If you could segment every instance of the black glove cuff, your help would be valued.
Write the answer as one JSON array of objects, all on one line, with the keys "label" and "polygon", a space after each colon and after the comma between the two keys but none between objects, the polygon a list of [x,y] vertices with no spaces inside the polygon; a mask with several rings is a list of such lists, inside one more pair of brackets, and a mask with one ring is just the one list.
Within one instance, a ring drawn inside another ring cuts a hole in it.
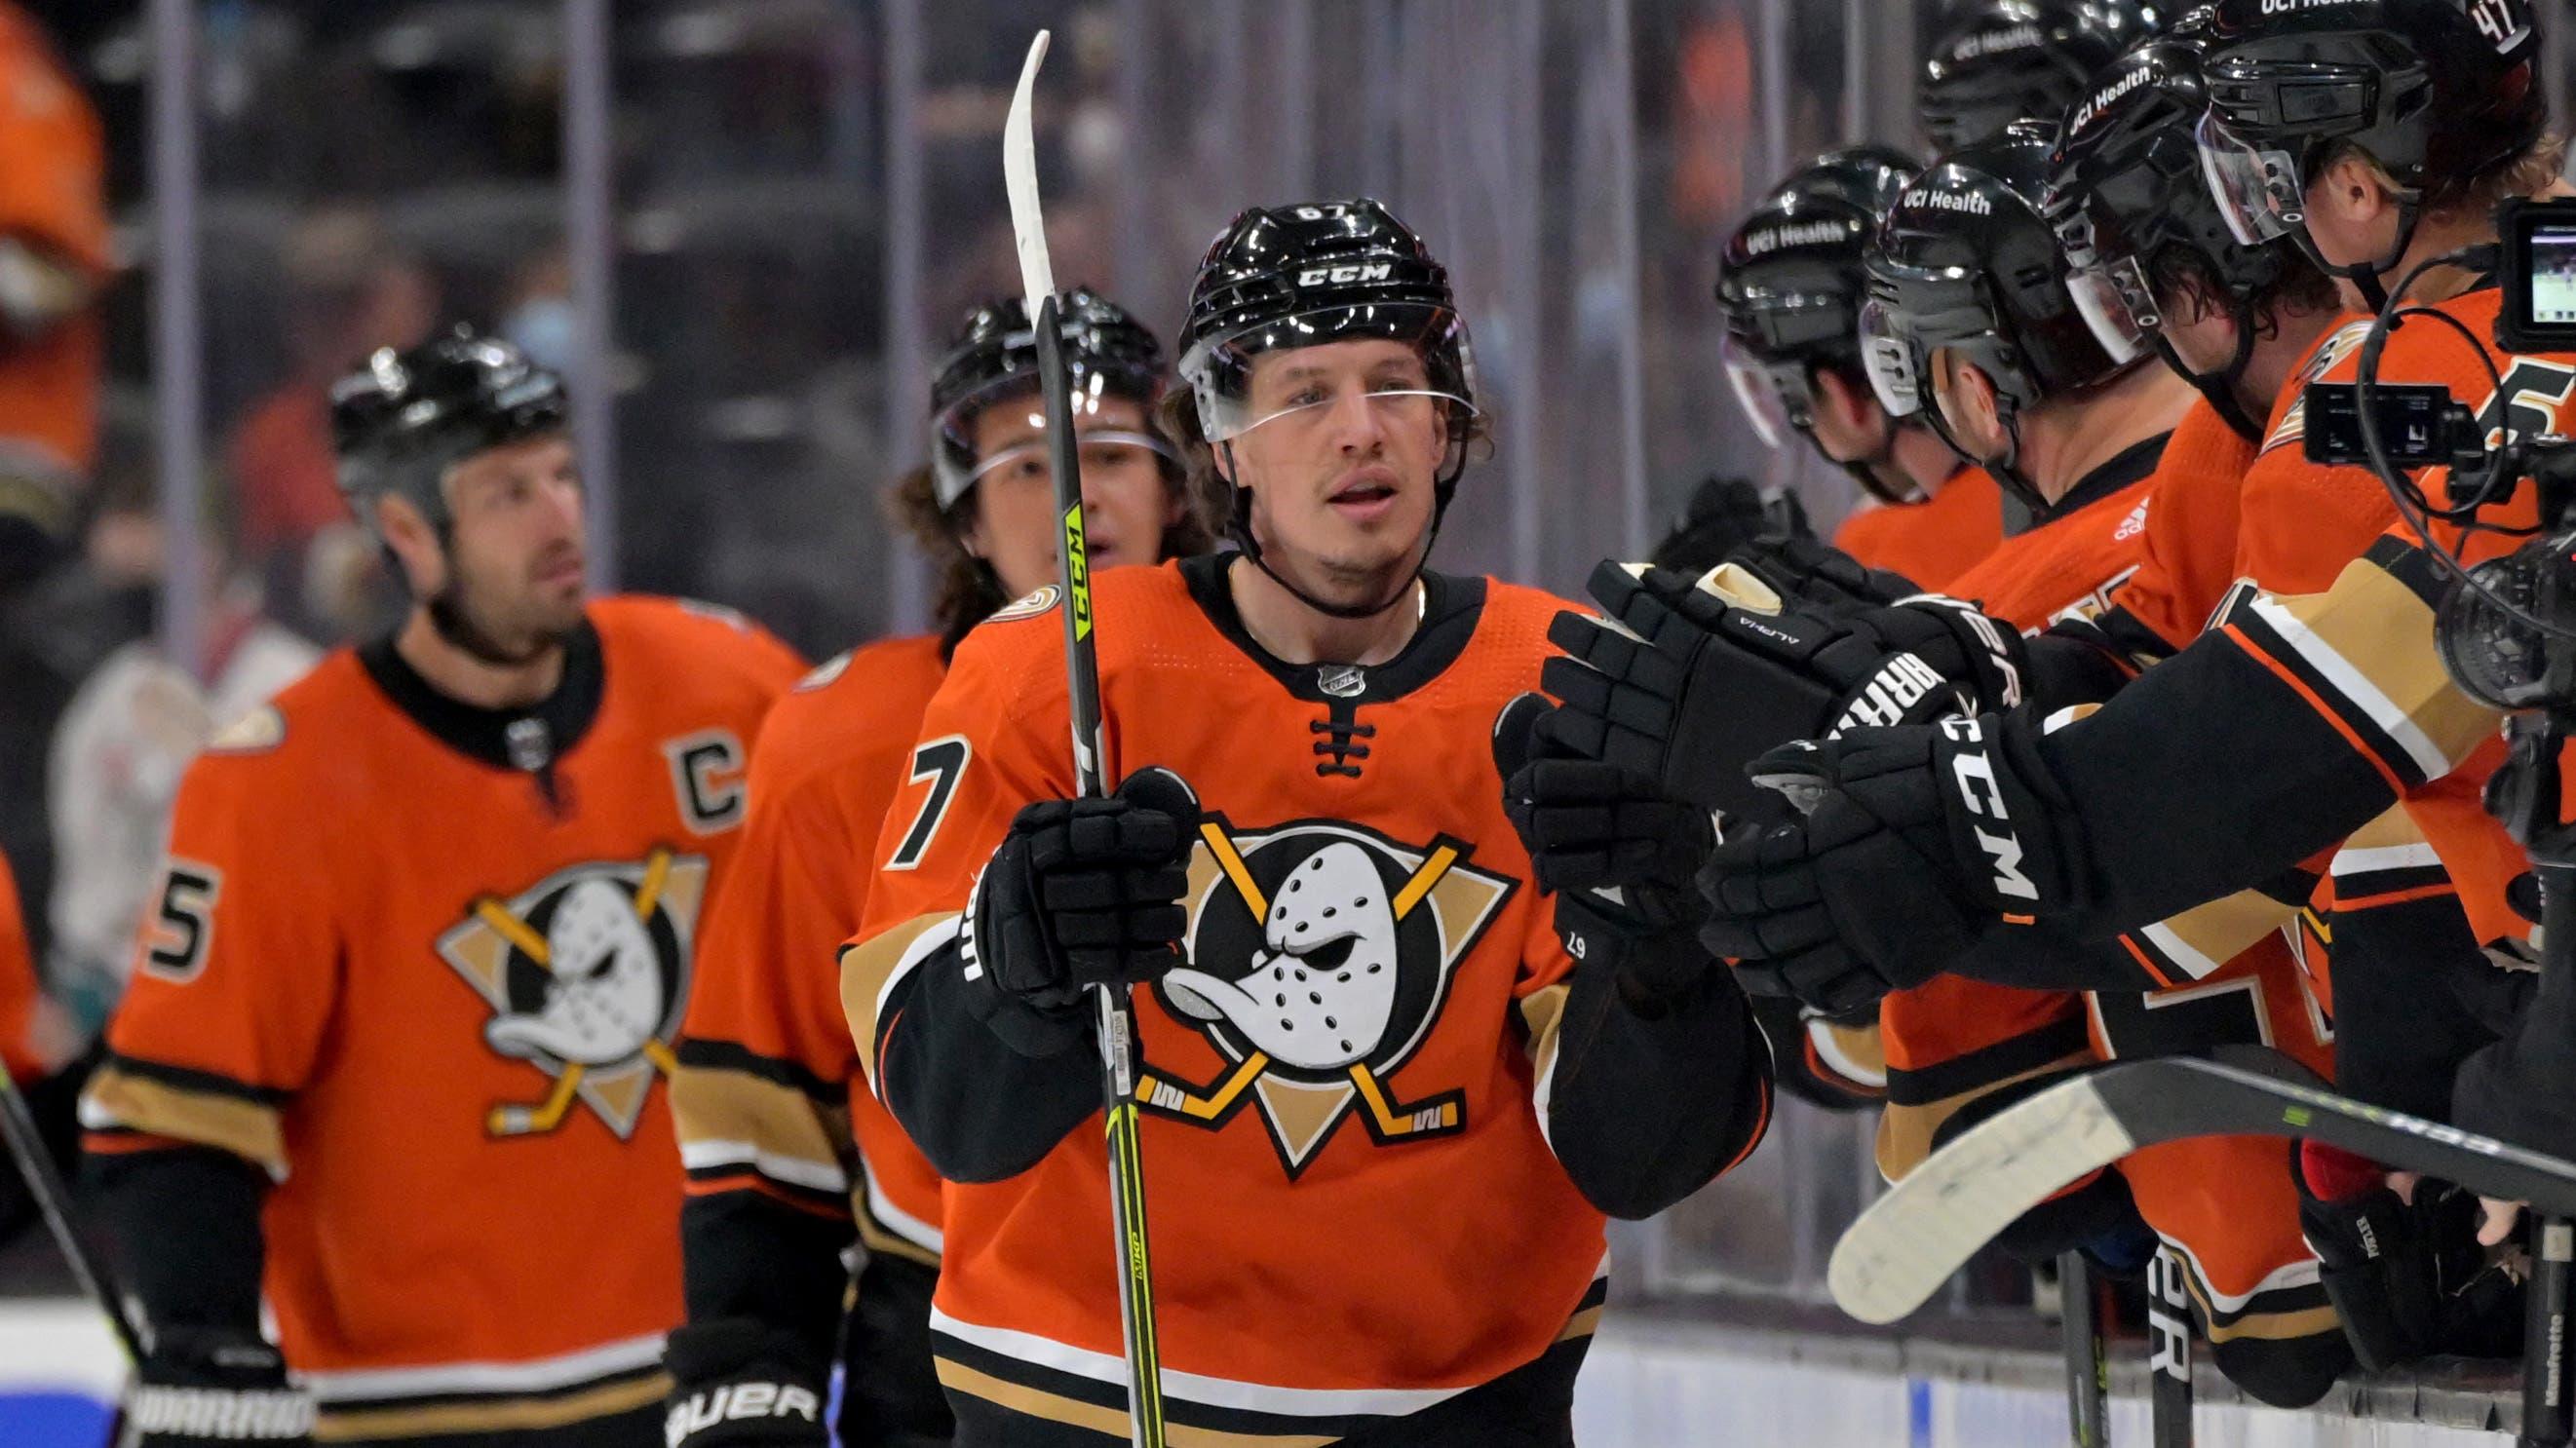
[{"label": "black glove cuff", "polygon": [[2015,738],[2019,716],[1986,716],[1975,720],[1949,719],[1938,725],[1933,757],[1934,787],[1943,794],[1953,856],[1965,866],[1961,878],[1974,900],[1996,915],[2032,917],[2063,913],[2079,907],[2077,884],[2085,877],[2081,861],[2068,853],[2076,847],[2075,832],[2056,828],[2065,807],[2036,754]]}]

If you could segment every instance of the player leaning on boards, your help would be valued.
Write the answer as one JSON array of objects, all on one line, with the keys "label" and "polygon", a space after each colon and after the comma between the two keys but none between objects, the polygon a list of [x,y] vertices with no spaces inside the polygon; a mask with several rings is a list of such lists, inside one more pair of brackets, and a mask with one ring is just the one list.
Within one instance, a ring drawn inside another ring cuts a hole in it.
[{"label": "player leaning on boards", "polygon": [[[712,907],[672,1092],[690,1197],[681,1217],[691,1322],[671,1335],[672,1448],[825,1443],[819,1406],[839,1329],[846,1374],[836,1432],[841,1448],[908,1448],[946,1441],[954,1426],[932,1367],[926,1324],[941,1248],[941,1182],[866,1085],[839,998],[836,950],[857,928],[876,870],[875,844],[899,784],[953,778],[966,761],[956,741],[914,742],[954,647],[987,616],[1052,579],[1057,522],[1038,394],[1036,347],[1023,301],[988,301],[967,312],[930,386],[931,463],[902,479],[893,498],[903,520],[941,566],[938,634],[871,643],[819,668],[774,708],[750,762],[750,802],[732,882]],[[1208,538],[1173,450],[1153,421],[1165,374],[1161,343],[1116,304],[1080,287],[1061,297],[1082,449],[1088,563],[1096,571],[1206,551]],[[846,1327],[841,1254],[855,1239],[866,1251]],[[801,1414],[745,1409],[793,1402],[814,1409]]]},{"label": "player leaning on boards", "polygon": [[[2432,621],[2447,581],[2413,528],[2396,528],[2339,569],[2323,592],[2250,593],[2233,599],[2209,636],[2147,673],[2098,712],[2052,730],[2022,714],[1987,718],[1974,739],[1904,730],[1828,747],[1824,770],[1841,778],[1808,826],[1794,826],[1715,867],[1738,932],[1779,931],[1803,894],[1819,927],[1866,955],[1890,953],[1876,921],[1990,932],[2005,914],[2062,918],[2098,929],[2137,923],[2261,877],[2342,837],[2400,798],[2451,869],[2479,939],[2510,948],[2529,935],[2506,890],[2527,862],[2478,804],[2479,786],[2495,766],[2496,714],[2454,687],[2436,654]],[[2204,56],[2213,103],[2201,146],[2221,199],[2248,236],[2290,236],[2359,293],[2394,289],[2403,273],[2465,244],[2494,241],[2493,202],[2554,184],[2558,165],[2536,73],[2539,15],[2514,0],[2350,0],[2280,12],[2255,0],[2223,0],[2214,13]],[[2416,322],[2391,337],[2380,373],[2385,382],[2441,382],[2495,424],[2529,435],[2559,430],[2576,358],[2490,351],[2498,294],[2467,270],[2429,272],[2433,308],[2468,331]],[[2525,1017],[2507,1047],[2472,1058],[2453,1095],[2457,1123],[2547,1150],[2576,1132],[2576,1065],[2565,1058],[2566,1023]],[[2022,889],[2005,903],[1966,823],[1975,806],[1940,785],[1960,765],[1994,771],[1989,800],[2009,814]],[[2380,486],[2366,471],[2307,466],[2319,499],[2355,499]],[[2295,467],[2305,416],[2285,406],[2261,464]],[[2299,379],[2352,377],[2356,339],[2330,343]],[[2476,563],[2513,544],[2443,524],[2435,535]],[[2488,521],[2534,523],[2528,488]],[[1849,788],[1859,748],[1876,756],[1866,790]],[[2449,493],[2438,469],[2424,480],[2436,503]]]},{"label": "player leaning on boards", "polygon": [[844,957],[844,998],[878,1092],[952,1184],[933,1338],[966,1445],[1101,1444],[1124,1434],[1117,1275],[1109,1255],[1098,1067],[1081,987],[1108,978],[1137,982],[1164,1397],[1170,1422],[1244,1443],[1560,1444],[1569,1441],[1571,1388],[1602,1298],[1603,1214],[1645,1215],[1696,1189],[1751,1149],[1768,1115],[1768,1061],[1734,985],[1678,930],[1619,968],[1616,942],[1570,957],[1485,761],[1499,710],[1535,683],[1553,598],[1490,580],[1433,574],[1423,561],[1479,429],[1467,335],[1441,266],[1383,206],[1364,200],[1246,210],[1211,245],[1192,295],[1173,429],[1197,483],[1228,504],[1239,552],[1100,577],[1094,595],[1113,799],[1073,802],[1054,598],[1007,609],[963,643],[921,734],[960,740],[965,764],[942,799],[912,787],[891,812],[865,928]]},{"label": "player leaning on boards", "polygon": [[[638,1448],[661,1440],[661,1334],[681,1318],[679,1167],[664,1092],[702,908],[739,838],[745,761],[767,709],[802,667],[786,647],[729,614],[648,597],[584,600],[582,493],[558,380],[506,345],[458,333],[407,352],[381,351],[333,390],[342,490],[391,555],[414,600],[392,637],[328,656],[303,680],[215,739],[181,784],[158,908],[83,1107],[91,1172],[122,1284],[140,1304],[152,1345],[128,1411],[146,1448],[303,1441],[512,1444],[516,1448]],[[280,1330],[276,1349],[261,1339],[262,1291]]]}]

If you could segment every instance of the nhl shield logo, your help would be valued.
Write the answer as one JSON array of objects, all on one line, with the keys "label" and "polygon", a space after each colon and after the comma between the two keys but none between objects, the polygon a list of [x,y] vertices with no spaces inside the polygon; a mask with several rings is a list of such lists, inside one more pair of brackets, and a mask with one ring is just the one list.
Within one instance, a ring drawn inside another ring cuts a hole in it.
[{"label": "nhl shield logo", "polygon": [[1405,1100],[1390,1080],[1417,1051],[1439,1018],[1457,968],[1515,887],[1511,880],[1468,866],[1472,845],[1444,836],[1424,846],[1406,846],[1344,821],[1306,821],[1240,834],[1213,814],[1204,822],[1190,868],[1188,963],[1157,983],[1158,1000],[1174,1018],[1197,1029],[1230,1066],[1212,1083],[1198,1084],[1148,1065],[1140,1071],[1137,1097],[1146,1110],[1211,1129],[1222,1129],[1248,1103],[1254,1103],[1290,1179],[1299,1176],[1346,1118],[1356,1113],[1379,1145],[1455,1134],[1466,1126],[1464,1093],[1453,1089]]},{"label": "nhl shield logo", "polygon": [[675,1066],[670,1046],[686,996],[691,945],[708,880],[708,860],[656,847],[643,862],[594,862],[566,868],[509,900],[490,894],[475,900],[469,917],[440,935],[436,950],[495,1012],[483,1030],[487,1046],[501,1056],[528,1062],[551,1082],[539,1101],[495,1103],[485,1127],[492,1136],[536,1135],[558,1130],[576,1101],[588,1106],[619,1139],[631,1138],[658,1072],[668,1074]]}]

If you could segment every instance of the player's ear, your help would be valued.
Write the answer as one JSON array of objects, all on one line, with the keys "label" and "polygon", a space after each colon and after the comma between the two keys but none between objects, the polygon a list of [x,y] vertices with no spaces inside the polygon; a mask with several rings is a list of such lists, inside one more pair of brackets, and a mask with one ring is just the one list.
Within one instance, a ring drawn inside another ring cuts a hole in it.
[{"label": "player's ear", "polygon": [[2348,147],[2326,166],[2307,190],[2309,206],[2325,210],[2331,218],[2350,227],[2368,226],[2393,209],[2398,199],[2385,172],[2366,153]]},{"label": "player's ear", "polygon": [[377,495],[372,501],[374,530],[398,559],[414,597],[428,597],[445,586],[445,561],[435,527],[410,499],[391,493]]}]

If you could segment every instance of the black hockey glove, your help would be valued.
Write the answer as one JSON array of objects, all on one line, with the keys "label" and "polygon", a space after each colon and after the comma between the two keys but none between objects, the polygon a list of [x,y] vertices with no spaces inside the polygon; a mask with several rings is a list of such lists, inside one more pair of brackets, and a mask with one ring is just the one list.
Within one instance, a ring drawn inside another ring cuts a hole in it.
[{"label": "black hockey glove", "polygon": [[282,1355],[266,1341],[240,1333],[173,1326],[156,1332],[154,1346],[140,1365],[126,1403],[127,1443],[132,1448],[236,1448],[240,1445],[308,1445],[313,1441],[314,1407],[309,1395],[289,1384]]},{"label": "black hockey glove", "polygon": [[2022,699],[2025,658],[2018,634],[1959,601],[1926,595],[1905,604],[1842,617],[1778,608],[1776,596],[1738,571],[1722,570],[1702,579],[1615,563],[1597,569],[1589,586],[1609,620],[1572,612],[1558,614],[1549,635],[1566,656],[1546,662],[1541,684],[1567,706],[1549,730],[1570,752],[1617,763],[1657,780],[1672,796],[1733,815],[1760,814],[1767,804],[1747,787],[1742,764],[1779,743],[1857,727],[1925,723],[1953,713],[2009,710]]},{"label": "black hockey glove", "polygon": [[1919,586],[1895,572],[1870,568],[1825,542],[1811,536],[1771,536],[1754,539],[1733,552],[1729,559],[1752,571],[1787,599],[1807,608],[1837,615],[1884,607],[1925,591]]},{"label": "black hockey glove", "polygon": [[2082,875],[2075,836],[2056,827],[2067,807],[2012,720],[1945,720],[1939,727],[1856,731],[1838,741],[1791,745],[1754,762],[1753,776],[1788,795],[1809,817],[1719,844],[1700,880],[1713,911],[1701,937],[1712,953],[1739,960],[1739,977],[1756,993],[1786,994],[1828,1013],[1850,1010],[1930,979],[2003,916],[2039,916],[2068,909]]},{"label": "black hockey glove", "polygon": [[829,1367],[812,1361],[798,1334],[748,1318],[727,1318],[677,1327],[668,1337],[664,1359],[673,1381],[665,1427],[666,1448],[826,1448],[830,1440],[823,1414]]},{"label": "black hockey glove", "polygon": [[1682,520],[1652,549],[1652,563],[1694,575],[1705,572],[1752,542],[1784,534],[1813,539],[1813,530],[1794,491],[1782,491],[1775,499],[1766,499],[1758,485],[1742,477],[1710,476],[1695,489]]},{"label": "black hockey glove", "polygon": [[2360,1363],[2371,1372],[2385,1371],[2432,1354],[2511,1355],[2522,1331],[2521,1286],[2477,1241],[2481,1210],[2476,1196],[2449,1183],[2428,1179],[2416,1183],[2410,1203],[2387,1185],[2375,1165],[2318,1143],[2294,1143],[2292,1172],[2299,1190],[2302,1234],[2321,1264],[2321,1281]]},{"label": "black hockey glove", "polygon": [[975,885],[960,950],[979,1014],[1011,1046],[1033,1056],[1053,1055],[1082,1037],[1085,990],[1101,984],[1147,984],[1182,962],[1176,948],[1185,928],[1186,862],[1200,813],[1195,795],[1176,773],[1155,766],[1131,774],[1110,798],[1042,801],[1022,808]]},{"label": "black hockey glove", "polygon": [[1688,995],[1716,965],[1695,939],[1695,928],[1706,913],[1693,882],[1715,839],[1708,812],[1660,794],[1650,780],[1618,765],[1565,755],[1551,742],[1545,724],[1555,711],[1541,695],[1526,693],[1508,704],[1495,723],[1494,752],[1507,814],[1531,858],[1537,885],[1556,895],[1555,922],[1580,968],[1617,971],[1623,997],[1635,1006]]}]

